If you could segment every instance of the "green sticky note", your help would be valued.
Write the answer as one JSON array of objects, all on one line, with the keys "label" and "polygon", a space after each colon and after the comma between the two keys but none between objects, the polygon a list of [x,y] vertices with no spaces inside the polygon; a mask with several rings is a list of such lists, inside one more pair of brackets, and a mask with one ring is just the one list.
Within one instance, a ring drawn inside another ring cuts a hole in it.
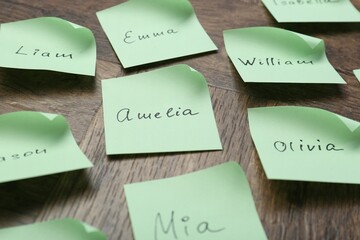
[{"label": "green sticky note", "polygon": [[360,22],[360,14],[358,10],[352,5],[350,0],[261,0],[264,4],[278,22]]},{"label": "green sticky note", "polygon": [[211,51],[217,50],[217,48],[211,40],[200,24],[189,1],[185,0],[129,0],[129,1],[99,12],[97,14],[99,20],[116,53],[124,68],[170,59]]},{"label": "green sticky note", "polygon": [[175,152],[209,150],[218,150],[222,148],[215,121],[208,88],[205,78],[200,73],[186,65],[178,65],[144,73],[102,81],[103,102],[106,149],[107,154],[149,153],[156,152]]},{"label": "green sticky note", "polygon": [[87,224],[74,219],[61,219],[59,220],[53,220],[51,221],[32,224],[2,229],[0,229],[0,239],[5,240],[22,240],[26,239],[43,240],[105,240],[107,239],[104,233],[93,227]]},{"label": "green sticky note", "polygon": [[215,240],[224,239],[228,240],[251,239],[261,240],[267,238],[258,217],[246,177],[240,166],[233,161],[196,172],[171,178],[125,185],[124,188],[135,240],[174,240],[178,239],[199,240]]},{"label": "green sticky note", "polygon": [[360,81],[360,69],[355,70],[353,71],[355,76],[356,76],[359,81]]},{"label": "green sticky note", "polygon": [[15,112],[1,115],[0,116],[0,183],[10,181],[40,176],[68,171],[92,167],[92,164],[80,150],[75,141],[64,117],[60,115],[51,114],[36,112]]},{"label": "green sticky note", "polygon": [[224,39],[227,53],[244,81],[249,82],[278,83],[329,83],[344,84],[345,82],[330,64],[325,53],[325,48],[323,40],[294,32],[282,29],[271,27],[252,27],[229,30],[224,31]]},{"label": "green sticky note", "polygon": [[96,64],[96,46],[95,39],[91,31],[88,29],[62,19],[53,17],[43,17],[21,21],[0,24],[0,67],[39,70],[47,70],[77,74],[94,76]]},{"label": "green sticky note", "polygon": [[251,135],[255,144],[258,153],[266,174],[269,179],[291,180],[340,183],[349,183],[360,184],[360,177],[358,169],[360,168],[360,123],[328,111],[320,109],[307,107],[284,106],[277,107],[252,108],[248,110]]}]

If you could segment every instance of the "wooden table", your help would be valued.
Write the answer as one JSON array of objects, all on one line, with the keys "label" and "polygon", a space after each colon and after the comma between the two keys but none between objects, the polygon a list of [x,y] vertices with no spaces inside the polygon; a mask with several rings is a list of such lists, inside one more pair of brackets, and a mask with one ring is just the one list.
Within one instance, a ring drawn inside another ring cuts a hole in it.
[{"label": "wooden table", "polygon": [[[22,110],[31,110],[62,114],[67,118],[78,144],[95,166],[91,170],[71,172],[0,184],[0,227],[7,227],[59,218],[70,217],[80,219],[103,230],[111,240],[133,239],[123,188],[123,184],[175,176],[202,169],[232,160],[240,163],[247,175],[259,216],[269,239],[360,239],[360,185],[281,181],[270,181],[266,177],[250,135],[247,117],[247,107],[284,105],[311,106],[326,109],[353,119],[360,122],[360,85],[351,70],[360,68],[360,23],[278,24],[259,0],[191,0],[200,22],[219,48],[218,53],[204,54],[124,70],[118,60],[96,17],[95,12],[123,2],[114,0],[102,1],[89,0],[85,1],[43,0],[30,1],[24,0],[2,0],[0,4],[0,23],[9,22],[43,16],[57,16],[89,28],[95,33],[98,50],[97,73],[95,78],[53,72],[0,69],[0,114]],[[204,74],[208,81],[215,115],[224,150],[220,151],[172,154],[154,154],[106,156],[104,146],[104,131],[100,80],[156,69],[178,63],[186,63]],[[275,26],[325,39],[327,56],[334,67],[346,81],[348,85],[308,84],[245,84],[230,61],[225,51],[222,33],[223,30],[251,26]],[[352,1],[360,10],[360,0]]]}]

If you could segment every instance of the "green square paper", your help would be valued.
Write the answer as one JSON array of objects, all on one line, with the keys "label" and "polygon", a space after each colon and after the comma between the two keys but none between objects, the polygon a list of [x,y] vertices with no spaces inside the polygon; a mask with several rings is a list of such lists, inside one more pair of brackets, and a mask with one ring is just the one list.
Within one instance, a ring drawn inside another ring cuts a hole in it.
[{"label": "green square paper", "polygon": [[49,70],[77,74],[94,76],[96,64],[96,46],[95,39],[91,31],[88,29],[62,19],[53,17],[43,17],[39,18],[31,19],[21,21],[1,24],[0,29],[0,67],[39,70]]},{"label": "green square paper", "polygon": [[261,0],[264,4],[278,22],[360,22],[360,13],[352,4],[350,0]]},{"label": "green square paper", "polygon": [[116,53],[124,68],[170,59],[211,51],[217,50],[217,48],[211,40],[200,24],[189,1],[185,0],[129,0],[129,1],[99,12],[97,14],[99,20]]},{"label": "green square paper", "polygon": [[231,60],[244,81],[245,82],[282,83],[323,83],[344,84],[345,82],[328,61],[325,52],[325,48],[323,40],[283,29],[271,27],[252,27],[248,28],[234,29],[224,31],[224,39],[227,52]]},{"label": "green square paper", "polygon": [[15,112],[1,115],[0,116],[0,146],[2,146],[0,150],[0,183],[63,172],[87,168],[92,167],[92,164],[82,152],[79,148],[64,117],[60,115],[51,114],[36,112]]},{"label": "green square paper", "polygon": [[174,240],[178,239],[197,240],[237,240],[241,239],[258,240],[267,239],[257,214],[246,177],[240,166],[233,161],[196,172],[171,178],[125,185],[125,193],[130,215],[135,240]]},{"label": "green square paper", "polygon": [[164,152],[172,152],[214,150],[222,149],[215,121],[208,88],[205,78],[198,72],[186,65],[177,65],[145,73],[102,81],[105,132],[106,150],[107,154],[118,154]]},{"label": "green square paper", "polygon": [[360,123],[328,111],[320,109],[307,107],[283,106],[281,107],[274,107],[252,108],[248,110],[251,135],[255,145],[266,174],[269,179],[308,181],[322,182],[349,183],[360,184],[360,176],[359,172],[360,166]]}]

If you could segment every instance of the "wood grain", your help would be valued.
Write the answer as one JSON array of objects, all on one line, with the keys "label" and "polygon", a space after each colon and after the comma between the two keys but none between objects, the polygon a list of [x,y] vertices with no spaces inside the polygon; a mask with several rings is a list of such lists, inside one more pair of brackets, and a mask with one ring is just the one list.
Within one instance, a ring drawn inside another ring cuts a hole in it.
[{"label": "wood grain", "polygon": [[[0,23],[8,22],[43,16],[57,16],[90,28],[95,34],[98,50],[97,74],[95,78],[43,71],[29,71],[9,69],[0,69],[0,114],[23,110],[32,110],[62,114],[68,119],[77,142],[95,166],[89,170],[72,172],[0,184],[0,228],[65,217],[78,218],[103,230],[111,240],[129,240],[133,239],[123,188],[123,184],[180,175],[232,160],[240,163],[247,175],[259,215],[269,239],[360,239],[360,186],[356,185],[267,180],[250,136],[247,118],[247,107],[287,105],[310,106],[326,109],[360,121],[360,85],[351,70],[360,68],[360,23],[306,24],[280,24],[275,21],[259,0],[225,0],[219,1],[191,0],[200,22],[219,48],[218,53],[202,54],[124,70],[118,60],[96,17],[95,12],[125,1],[74,0],[70,2],[62,0],[44,1],[9,0],[0,2]],[[203,73],[208,80],[215,115],[224,151],[186,153],[125,155],[110,157],[105,155],[101,92],[101,80],[109,78],[133,74],[177,63],[186,63]],[[346,81],[348,85],[308,84],[245,84],[230,61],[225,51],[222,34],[223,30],[250,26],[275,26],[325,39],[327,56],[335,68]],[[360,9],[360,1],[354,0],[354,5]]]}]

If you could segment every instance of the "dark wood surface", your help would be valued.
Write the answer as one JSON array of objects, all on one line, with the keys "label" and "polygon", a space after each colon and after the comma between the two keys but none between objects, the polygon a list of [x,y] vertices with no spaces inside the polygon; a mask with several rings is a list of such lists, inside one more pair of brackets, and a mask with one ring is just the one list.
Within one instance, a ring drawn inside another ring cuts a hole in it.
[{"label": "dark wood surface", "polygon": [[[246,111],[248,107],[283,105],[311,106],[326,109],[353,119],[360,122],[360,85],[351,70],[360,69],[360,23],[278,24],[259,0],[191,0],[200,22],[219,48],[217,53],[203,54],[124,70],[120,64],[96,17],[95,12],[123,2],[112,0],[105,1],[87,0],[66,1],[62,0],[0,0],[0,23],[8,22],[43,16],[57,16],[89,28],[95,33],[98,51],[97,73],[95,78],[53,72],[0,69],[0,114],[22,110],[31,110],[62,114],[67,118],[78,144],[95,166],[91,170],[71,172],[0,184],[0,228],[68,217],[78,218],[103,230],[110,240],[133,239],[123,188],[123,184],[179,175],[219,164],[231,160],[239,162],[247,175],[259,216],[269,239],[360,239],[360,185],[355,185],[267,180],[250,136]],[[106,156],[104,146],[104,130],[102,114],[101,80],[145,71],[178,63],[186,63],[204,74],[209,83],[213,106],[224,151],[194,153]],[[275,26],[325,39],[328,59],[348,84],[346,85],[311,84],[245,84],[226,55],[222,34],[223,30],[251,26]],[[353,0],[354,5],[360,10],[360,0]]]}]

